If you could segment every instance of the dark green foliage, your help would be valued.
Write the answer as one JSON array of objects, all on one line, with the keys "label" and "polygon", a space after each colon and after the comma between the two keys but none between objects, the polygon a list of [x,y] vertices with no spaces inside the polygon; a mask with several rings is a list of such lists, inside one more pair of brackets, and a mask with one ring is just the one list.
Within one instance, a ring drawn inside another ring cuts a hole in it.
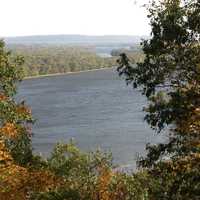
[{"label": "dark green foliage", "polygon": [[8,96],[13,96],[16,92],[16,82],[22,79],[22,75],[23,75],[21,66],[24,62],[23,58],[19,56],[13,58],[10,51],[6,51],[4,42],[1,39],[0,41],[0,92],[2,92],[6,94]]},{"label": "dark green foliage", "polygon": [[56,191],[50,191],[45,193],[35,194],[30,198],[33,200],[61,200],[66,199],[73,200],[77,200],[81,199],[79,192],[77,190],[73,190],[69,188],[69,189],[66,188],[62,190],[61,189]]},{"label": "dark green foliage", "polygon": [[119,64],[118,70],[120,75],[124,75],[128,84],[133,84],[134,88],[142,88],[144,94],[149,101],[149,105],[145,108],[146,114],[145,119],[149,125],[159,133],[166,128],[168,133],[168,142],[154,145],[147,145],[147,156],[138,161],[139,166],[147,168],[151,176],[155,178],[155,185],[150,193],[153,199],[167,199],[171,200],[184,199],[200,199],[200,176],[199,172],[200,142],[200,120],[199,116],[200,100],[200,26],[199,15],[200,3],[196,0],[187,1],[171,0],[167,1],[152,1],[148,7],[150,22],[152,29],[152,35],[151,39],[142,41],[142,47],[145,57],[143,62],[138,62],[136,66],[132,65],[127,55],[122,54],[118,62]]},{"label": "dark green foliage", "polygon": [[15,125],[16,131],[20,131],[20,135],[18,139],[10,137],[7,138],[0,135],[0,139],[2,138],[4,141],[11,154],[15,160],[19,165],[24,165],[31,161],[32,155],[30,136],[27,130],[23,126],[24,124],[29,125],[27,124],[34,122],[28,108],[24,104],[24,102],[16,103],[14,96],[16,94],[17,84],[23,77],[22,68],[23,62],[24,64],[24,59],[20,56],[13,56],[10,51],[6,51],[5,45],[3,41],[0,41],[0,96],[4,97],[0,101],[0,126]]},{"label": "dark green foliage", "polygon": [[[96,173],[96,167],[99,166],[103,165],[109,167],[113,166],[112,165],[112,156],[109,154],[105,154],[100,151],[98,151],[91,153],[84,153],[79,150],[74,144],[72,140],[70,143],[63,145],[65,144],[57,144],[49,159],[48,158],[48,163],[50,170],[54,171],[57,175],[62,176],[70,177],[72,178],[73,176],[77,177],[84,177],[87,173],[88,177],[90,176],[94,176]],[[81,176],[81,174],[85,175]]]}]

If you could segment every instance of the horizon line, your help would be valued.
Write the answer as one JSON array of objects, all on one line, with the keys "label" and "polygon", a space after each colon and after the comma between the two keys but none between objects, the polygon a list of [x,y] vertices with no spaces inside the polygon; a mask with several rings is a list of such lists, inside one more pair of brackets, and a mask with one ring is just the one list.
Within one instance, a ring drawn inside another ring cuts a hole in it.
[{"label": "horizon line", "polygon": [[7,36],[0,36],[0,38],[10,38],[25,37],[35,37],[50,36],[78,36],[93,37],[106,37],[110,36],[115,37],[121,36],[130,37],[145,37],[143,36],[147,37],[145,36],[149,37],[148,36],[147,34],[142,35],[138,35],[134,34],[136,35],[122,34],[96,34],[98,35],[94,34],[95,35],[89,34],[64,34],[60,33],[62,34],[39,34],[27,35],[23,35]]}]

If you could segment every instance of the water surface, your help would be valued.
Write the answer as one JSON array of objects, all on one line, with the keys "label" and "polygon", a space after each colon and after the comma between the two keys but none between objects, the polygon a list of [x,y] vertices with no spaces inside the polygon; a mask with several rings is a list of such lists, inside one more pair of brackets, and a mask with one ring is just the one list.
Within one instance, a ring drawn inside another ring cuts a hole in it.
[{"label": "water surface", "polygon": [[34,135],[33,140],[33,145],[36,152],[41,152],[45,155],[49,154],[56,142],[61,141],[66,142],[73,138],[77,141],[79,147],[85,150],[91,150],[99,147],[105,150],[113,152],[114,162],[121,165],[128,165],[134,163],[136,153],[144,154],[145,144],[149,142],[157,142],[161,139],[154,133],[143,120],[144,114],[142,110],[146,103],[145,99],[138,91],[126,86],[125,82],[119,77],[114,69],[108,70],[103,70],[87,72],[58,76],[47,77],[25,80],[20,85],[18,98],[25,99],[32,109],[33,115],[37,120],[33,128]]}]

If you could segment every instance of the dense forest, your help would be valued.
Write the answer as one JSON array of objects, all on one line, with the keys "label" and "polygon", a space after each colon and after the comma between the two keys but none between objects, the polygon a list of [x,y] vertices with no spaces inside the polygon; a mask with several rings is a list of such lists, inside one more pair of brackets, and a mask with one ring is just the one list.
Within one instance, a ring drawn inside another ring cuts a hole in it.
[{"label": "dense forest", "polygon": [[[23,56],[25,61],[23,65],[24,76],[33,76],[50,74],[74,72],[88,70],[96,69],[105,68],[116,66],[116,61],[118,54],[113,54],[113,56],[107,57],[100,56],[95,52],[94,47],[90,46],[81,46],[51,45],[21,45],[9,45],[8,48],[13,52],[14,56],[19,56],[17,55]],[[142,58],[142,54],[139,50],[137,51],[132,51],[130,50],[128,54],[132,60],[138,61]],[[119,49],[119,53],[128,51],[124,49]]]},{"label": "dense forest", "polygon": [[16,45],[14,46],[8,47],[13,51],[14,55],[23,55],[25,62],[23,66],[23,70],[26,76],[33,76],[58,73],[63,73],[81,71],[88,70],[113,66],[114,62],[114,58],[107,58],[101,57],[97,55],[88,48],[79,47],[59,46],[47,46],[35,45],[31,46],[21,45]]}]

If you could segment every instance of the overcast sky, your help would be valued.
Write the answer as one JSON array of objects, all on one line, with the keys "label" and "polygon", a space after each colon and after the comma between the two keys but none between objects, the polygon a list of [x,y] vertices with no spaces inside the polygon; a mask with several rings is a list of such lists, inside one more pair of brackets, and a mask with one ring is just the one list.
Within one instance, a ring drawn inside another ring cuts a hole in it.
[{"label": "overcast sky", "polygon": [[138,0],[139,4],[134,0],[0,0],[1,11],[0,14],[0,36],[13,36],[34,35],[57,34],[73,34],[96,35],[148,35],[150,31],[145,9],[141,5],[148,0]]}]

